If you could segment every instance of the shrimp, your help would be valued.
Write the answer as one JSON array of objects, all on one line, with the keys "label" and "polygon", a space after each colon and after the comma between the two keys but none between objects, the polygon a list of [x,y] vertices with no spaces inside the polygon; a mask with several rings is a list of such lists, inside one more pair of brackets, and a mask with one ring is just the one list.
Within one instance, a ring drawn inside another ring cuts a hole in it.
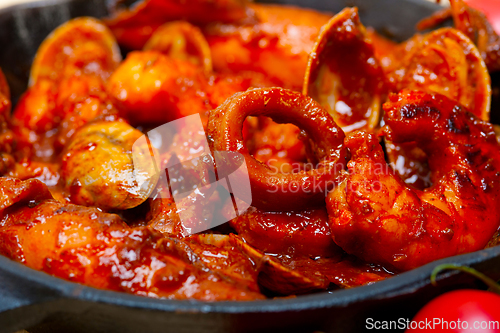
[{"label": "shrimp", "polygon": [[[393,91],[399,91],[404,88],[442,94],[451,99],[458,101],[480,119],[487,121],[490,115],[491,95],[491,81],[488,71],[479,51],[469,39],[456,29],[448,28],[443,28],[422,36],[419,40],[414,40],[413,45],[404,55],[398,66],[394,67],[389,75],[394,83]],[[428,185],[429,172],[425,153],[414,143],[396,144],[387,140],[385,145],[389,161],[394,167],[396,172],[409,184],[421,189]]]},{"label": "shrimp", "polygon": [[[118,215],[105,213],[96,208],[63,203],[53,200],[46,186],[38,180],[23,181],[10,178],[0,178],[0,254],[5,255],[28,266],[65,279],[99,288],[127,292],[139,295],[159,298],[182,299],[191,298],[210,301],[219,300],[248,300],[265,298],[258,290],[256,272],[251,263],[243,254],[233,248],[159,237],[144,227],[131,228],[124,223]],[[224,256],[225,260],[215,259]]]},{"label": "shrimp", "polygon": [[384,106],[386,125],[381,132],[395,143],[416,142],[427,153],[433,184],[430,188],[421,191],[410,188],[387,166],[382,149],[375,136],[358,131],[346,139],[345,144],[352,154],[352,159],[348,164],[349,172],[339,186],[328,194],[327,205],[330,218],[330,225],[334,241],[347,252],[369,262],[374,262],[401,270],[408,270],[438,259],[484,248],[500,225],[500,207],[498,203],[500,192],[499,174],[500,150],[492,125],[478,119],[459,104],[441,95],[433,95],[416,91],[404,90],[397,95],[392,95]]}]

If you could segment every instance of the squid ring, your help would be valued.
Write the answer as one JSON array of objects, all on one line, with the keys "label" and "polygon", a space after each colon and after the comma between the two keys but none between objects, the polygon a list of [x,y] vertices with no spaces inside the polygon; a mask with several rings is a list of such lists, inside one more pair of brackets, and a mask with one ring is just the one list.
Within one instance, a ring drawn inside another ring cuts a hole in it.
[{"label": "squid ring", "polygon": [[[208,127],[208,133],[211,149],[218,151],[233,151],[242,154],[245,158],[249,175],[252,194],[252,205],[260,209],[270,211],[279,211],[304,210],[324,205],[326,195],[337,183],[338,174],[345,168],[347,155],[346,150],[343,145],[344,133],[329,114],[314,100],[297,92],[281,88],[261,88],[235,94],[224,103],[210,113]],[[290,174],[276,172],[266,165],[256,160],[249,152],[244,143],[242,131],[243,123],[248,116],[267,116],[280,123],[291,123],[306,131],[312,147],[319,162],[314,169]]]}]

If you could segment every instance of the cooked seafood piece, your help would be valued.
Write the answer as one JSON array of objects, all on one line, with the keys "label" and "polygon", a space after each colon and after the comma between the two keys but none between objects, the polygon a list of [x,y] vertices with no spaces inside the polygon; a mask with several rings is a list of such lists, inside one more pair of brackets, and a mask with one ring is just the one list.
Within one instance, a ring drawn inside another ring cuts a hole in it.
[{"label": "cooked seafood piece", "polygon": [[442,28],[426,35],[407,53],[394,73],[400,77],[396,85],[396,90],[409,89],[424,91],[441,94],[464,105],[471,112],[482,120],[488,121],[491,103],[491,80],[486,66],[478,50],[469,38],[454,28]]},{"label": "cooked seafood piece", "polygon": [[158,51],[172,58],[190,61],[196,65],[201,66],[207,75],[213,72],[212,63],[212,58],[210,49],[208,43],[199,28],[185,21],[174,21],[165,24],[159,27],[144,46],[144,50],[151,50]]},{"label": "cooked seafood piece", "polygon": [[360,22],[357,8],[346,8],[330,20],[323,28],[310,54],[304,81],[303,94],[310,96],[321,104],[332,116],[337,124],[347,133],[357,129],[374,130],[379,124],[381,112],[381,107],[386,89],[384,72],[375,55],[373,46],[365,28]]},{"label": "cooked seafood piece", "polygon": [[157,51],[136,51],[130,53],[125,60],[113,74],[108,82],[107,90],[119,112],[120,116],[126,119],[135,125],[163,124],[184,117],[199,113],[206,119],[208,111],[220,105],[226,98],[239,91],[243,91],[249,88],[252,80],[248,78],[236,76],[225,76],[213,74],[207,75],[203,68],[187,60],[171,58]]},{"label": "cooked seafood piece", "polygon": [[292,256],[302,256],[314,258],[321,257],[329,257],[337,255],[340,250],[332,240],[326,208],[294,212],[267,212],[259,210],[252,206],[248,211],[236,218],[230,221],[230,225],[236,230],[239,236],[252,246],[264,252]]},{"label": "cooked seafood piece", "polygon": [[233,248],[192,241],[188,242],[170,238],[162,238],[143,227],[131,228],[116,214],[105,213],[94,207],[86,207],[54,201],[46,186],[38,180],[21,181],[17,179],[0,177],[0,217],[0,254],[5,255],[28,266],[65,279],[99,288],[126,292],[149,297],[177,299],[196,299],[209,301],[222,300],[251,300],[264,298],[256,284],[256,271],[245,255]]},{"label": "cooked seafood piece", "polygon": [[451,17],[453,18],[454,26],[471,40],[477,47],[482,57],[490,72],[495,72],[500,70],[500,37],[482,12],[469,6],[462,0],[450,0],[450,7],[438,12],[430,17],[423,20],[419,23],[418,28],[422,30],[428,29],[440,24]]},{"label": "cooked seafood piece", "polygon": [[105,25],[95,18],[87,17],[81,17],[68,21],[53,31],[43,42],[40,46],[32,65],[30,75],[29,85],[32,86],[41,79],[48,79],[56,82],[65,77],[76,75],[91,74],[96,75],[106,80],[117,67],[122,59],[118,45],[113,35]]},{"label": "cooked seafood piece", "polygon": [[187,6],[183,1],[175,0],[143,0],[135,3],[131,8],[125,9],[119,9],[109,18],[104,21],[114,33],[121,45],[133,50],[137,50],[142,48],[154,32],[164,23],[182,19],[193,24],[205,25],[214,22],[224,22],[229,23],[252,19],[253,15],[253,11],[249,8],[247,0],[191,0]]},{"label": "cooked seafood piece", "polygon": [[[399,65],[393,67],[388,75],[395,91],[403,89],[411,89],[441,94],[466,106],[468,110],[484,121],[488,121],[490,116],[491,96],[491,82],[489,74],[479,52],[473,43],[464,35],[456,29],[448,28],[443,28],[430,33],[412,41],[410,47],[404,52],[400,51]],[[430,185],[428,164],[426,154],[414,143],[396,144],[385,139],[385,143],[388,159],[395,170],[407,183],[419,189],[423,189]]]},{"label": "cooked seafood piece", "polygon": [[[134,208],[147,200],[154,189],[159,176],[153,163],[135,163],[132,154],[132,147],[139,149],[140,139],[144,137],[142,133],[123,121],[116,120],[114,121],[96,121],[88,124],[79,129],[73,136],[64,151],[61,163],[61,176],[71,202],[87,206],[94,206],[105,210]],[[150,147],[144,138],[141,147],[146,158],[151,159]],[[134,157],[139,155],[140,151],[134,151]]]},{"label": "cooked seafood piece", "polygon": [[[252,205],[260,209],[271,211],[285,211],[302,210],[319,207],[324,204],[325,194],[336,185],[338,175],[345,167],[347,155],[343,144],[344,134],[328,113],[317,103],[312,99],[297,92],[281,88],[261,88],[235,94],[224,103],[210,113],[207,131],[212,149],[216,151],[232,151],[240,153],[244,156],[247,164],[252,193]],[[250,155],[248,149],[245,145],[242,134],[243,123],[248,116],[267,116],[281,123],[291,123],[306,131],[316,156],[319,161],[313,169],[288,174],[277,172]]]},{"label": "cooked seafood piece", "polygon": [[387,166],[382,149],[374,135],[363,132],[355,132],[344,141],[352,156],[348,165],[349,170],[340,186],[328,194],[327,205],[330,218],[330,225],[334,241],[347,252],[369,262],[373,262],[403,270],[408,270],[438,259],[484,248],[500,225],[500,207],[498,203],[500,192],[499,168],[500,164],[500,148],[492,126],[469,113],[466,108],[441,95],[433,95],[416,91],[404,90],[398,95],[392,95],[388,103],[384,105],[386,125],[381,132],[394,143],[417,142],[427,155],[432,176],[432,186],[422,191],[410,188]]}]

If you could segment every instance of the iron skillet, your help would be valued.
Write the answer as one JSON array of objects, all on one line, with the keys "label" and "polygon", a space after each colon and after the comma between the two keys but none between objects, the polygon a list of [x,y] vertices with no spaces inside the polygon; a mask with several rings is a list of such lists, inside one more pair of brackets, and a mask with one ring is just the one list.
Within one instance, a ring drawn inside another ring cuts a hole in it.
[{"label": "iron skillet", "polygon": [[[31,333],[44,332],[234,332],[266,331],[309,332],[317,331],[334,332],[359,332],[369,329],[374,321],[392,320],[401,322],[411,318],[422,305],[437,295],[451,289],[478,286],[476,281],[462,274],[449,273],[442,276],[438,287],[431,286],[429,279],[432,269],[440,263],[446,262],[472,266],[495,278],[500,278],[500,246],[489,249],[436,262],[372,285],[329,293],[321,293],[293,298],[246,302],[215,302],[160,300],[97,289],[65,281],[34,270],[0,256],[0,333],[8,333],[27,328]],[[31,62],[41,41],[58,25],[76,16],[104,16],[108,13],[107,0],[59,0],[12,7],[0,11],[0,65],[6,74],[12,89],[14,100],[26,89],[28,75]],[[279,0],[273,2],[294,4],[338,13],[345,6],[359,6],[362,23],[398,40],[402,40],[412,35],[417,21],[435,11],[438,7],[422,0]]]}]

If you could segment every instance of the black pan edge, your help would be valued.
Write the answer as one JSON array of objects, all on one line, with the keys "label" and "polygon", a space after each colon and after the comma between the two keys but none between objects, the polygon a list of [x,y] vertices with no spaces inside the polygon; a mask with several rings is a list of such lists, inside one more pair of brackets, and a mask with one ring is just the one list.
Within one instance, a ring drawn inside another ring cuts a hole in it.
[{"label": "black pan edge", "polygon": [[[81,326],[79,331],[87,331],[86,327],[100,328],[82,320],[90,318],[109,331],[125,332],[134,331],[134,325],[150,325],[151,331],[160,331],[166,326],[153,326],[165,322],[173,323],[177,331],[190,331],[193,326],[201,332],[222,331],[250,331],[264,327],[289,327],[291,332],[304,327],[331,331],[360,332],[363,328],[357,320],[369,314],[390,318],[402,313],[410,316],[423,304],[436,295],[447,290],[476,285],[471,278],[463,274],[448,273],[444,275],[438,287],[431,286],[429,279],[432,269],[441,263],[453,263],[475,267],[494,278],[500,278],[500,246],[489,249],[437,261],[372,285],[328,293],[320,293],[292,298],[245,302],[216,302],[161,300],[93,288],[66,281],[32,269],[0,255],[0,332],[9,332],[15,329],[31,327],[43,327],[41,331],[58,331],[56,327],[63,327],[62,331],[71,326],[72,321]],[[108,2],[104,0],[45,0],[40,2],[19,5],[0,10],[0,66],[5,70],[15,98],[26,88],[29,66],[39,44],[48,33],[61,23],[72,17],[86,15],[100,17],[106,14]],[[421,0],[340,0],[332,1],[310,0],[278,0],[273,2],[284,3],[336,12],[346,6],[358,5],[362,21],[397,40],[402,40],[412,35],[414,30],[411,24],[437,10],[440,6]],[[270,324],[259,322],[270,313],[277,318],[276,323]],[[116,322],[116,317],[130,312],[129,317]],[[407,312],[396,311],[403,304],[411,310]],[[5,58],[6,46],[14,50]],[[60,318],[69,318],[65,325],[60,324]],[[34,22],[41,15],[43,24]],[[386,307],[387,313],[376,308]],[[57,323],[49,327],[45,322]],[[396,28],[404,22],[404,28]],[[73,311],[76,315],[67,317]],[[106,325],[108,319],[113,324]]]},{"label": "black pan edge", "polygon": [[[372,284],[351,289],[345,289],[327,293],[326,292],[299,296],[295,298],[281,298],[258,301],[228,301],[210,302],[191,300],[164,300],[145,297],[119,292],[98,289],[67,281],[30,268],[6,257],[0,255],[0,274],[10,274],[22,277],[25,282],[46,290],[52,290],[51,294],[59,297],[74,298],[96,302],[101,302],[127,306],[139,307],[152,310],[186,312],[218,312],[231,313],[254,312],[276,312],[292,310],[296,311],[327,307],[345,307],[360,301],[390,297],[395,297],[414,292],[429,284],[432,270],[437,266],[444,263],[450,263],[473,267],[481,267],[485,265],[498,265],[499,267],[490,272],[493,278],[500,278],[500,250],[500,246],[471,253],[439,260],[410,271],[402,273],[386,280]],[[443,274],[441,281],[448,279],[459,279],[466,275],[459,273],[453,274]],[[0,312],[7,310],[4,304],[0,304]],[[2,297],[4,291],[0,290],[0,300]]]}]

